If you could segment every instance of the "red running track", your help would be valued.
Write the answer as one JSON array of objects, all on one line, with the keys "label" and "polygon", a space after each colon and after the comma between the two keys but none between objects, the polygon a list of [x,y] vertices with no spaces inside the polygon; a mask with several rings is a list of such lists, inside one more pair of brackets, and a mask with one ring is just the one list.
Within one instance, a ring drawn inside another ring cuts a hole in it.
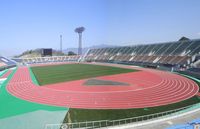
[{"label": "red running track", "polygon": [[[151,107],[165,105],[174,103],[188,99],[197,94],[199,89],[198,85],[193,81],[181,76],[167,72],[149,69],[139,68],[141,71],[129,73],[113,75],[97,77],[95,79],[99,79],[124,82],[131,84],[128,86],[84,86],[83,84],[87,79],[80,80],[54,84],[43,86],[37,86],[33,84],[30,75],[29,71],[27,67],[19,67],[17,71],[9,83],[7,87],[8,92],[13,95],[17,97],[25,100],[42,104],[73,108],[98,109],[119,109],[138,108]],[[122,66],[131,68],[133,68],[129,66]]]},{"label": "red running track", "polygon": [[2,77],[0,77],[1,78],[6,78],[11,74],[12,70],[8,70],[5,74],[4,73]]}]

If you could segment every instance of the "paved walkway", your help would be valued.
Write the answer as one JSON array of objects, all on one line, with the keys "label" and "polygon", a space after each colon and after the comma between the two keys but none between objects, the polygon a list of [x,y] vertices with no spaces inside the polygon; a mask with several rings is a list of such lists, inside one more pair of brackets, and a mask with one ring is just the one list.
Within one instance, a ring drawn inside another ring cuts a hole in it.
[{"label": "paved walkway", "polygon": [[[53,111],[37,110],[37,111],[26,113],[24,114],[11,117],[8,118],[0,119],[0,129],[45,129],[45,125],[47,124],[56,123],[61,123],[63,120],[67,112],[66,110],[64,111]],[[56,129],[60,129],[58,128],[53,128]]]}]

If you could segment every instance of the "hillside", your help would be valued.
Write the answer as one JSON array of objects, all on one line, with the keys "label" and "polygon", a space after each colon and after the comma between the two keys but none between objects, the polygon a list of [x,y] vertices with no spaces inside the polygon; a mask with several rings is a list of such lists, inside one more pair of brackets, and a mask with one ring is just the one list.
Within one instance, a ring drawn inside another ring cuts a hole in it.
[{"label": "hillside", "polygon": [[[42,48],[37,48],[39,49],[29,50],[28,50],[19,55],[15,56],[15,58],[22,58],[37,57],[41,57],[42,53]],[[54,50],[53,48],[53,56],[59,56],[68,55],[57,50]]]}]

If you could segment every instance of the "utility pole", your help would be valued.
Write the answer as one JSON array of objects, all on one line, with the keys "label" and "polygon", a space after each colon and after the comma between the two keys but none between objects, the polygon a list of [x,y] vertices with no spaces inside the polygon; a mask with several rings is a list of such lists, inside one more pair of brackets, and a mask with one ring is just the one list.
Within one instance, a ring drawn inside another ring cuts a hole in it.
[{"label": "utility pole", "polygon": [[60,50],[62,53],[62,35],[60,35]]}]

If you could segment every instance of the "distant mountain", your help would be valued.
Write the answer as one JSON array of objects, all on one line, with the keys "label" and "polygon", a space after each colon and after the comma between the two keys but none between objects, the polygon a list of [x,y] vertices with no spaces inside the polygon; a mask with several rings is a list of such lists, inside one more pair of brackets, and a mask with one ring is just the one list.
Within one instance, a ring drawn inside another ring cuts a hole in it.
[{"label": "distant mountain", "polygon": [[118,47],[114,45],[110,45],[102,44],[101,45],[97,45],[89,47],[90,48],[101,48],[114,47]]},{"label": "distant mountain", "polygon": [[[85,54],[89,49],[100,48],[114,47],[118,47],[117,46],[111,45],[102,44],[100,45],[92,46],[90,47],[86,47],[82,49],[83,54]],[[75,53],[78,53],[78,48],[68,48],[63,50],[64,53],[69,53],[67,52],[71,51]]]}]

